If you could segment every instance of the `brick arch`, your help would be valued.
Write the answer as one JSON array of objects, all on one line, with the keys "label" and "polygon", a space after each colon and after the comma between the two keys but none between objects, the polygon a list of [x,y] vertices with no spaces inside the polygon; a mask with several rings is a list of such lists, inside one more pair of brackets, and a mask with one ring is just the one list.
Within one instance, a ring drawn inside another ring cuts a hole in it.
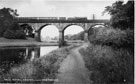
[{"label": "brick arch", "polygon": [[96,38],[94,37],[95,31],[96,30],[92,27],[99,25],[101,25],[105,27],[109,27],[104,23],[97,23],[92,25],[88,28],[87,33],[88,31],[88,39],[90,42],[92,38]]},{"label": "brick arch", "polygon": [[101,25],[105,27],[109,27],[105,24],[103,23],[97,23],[92,25],[88,28],[87,32],[89,32],[92,28],[93,27],[99,25]]},{"label": "brick arch", "polygon": [[99,25],[101,25],[105,27],[109,27],[104,23],[97,23],[92,25],[88,28],[87,33],[88,31],[88,36],[94,33],[94,31],[92,27]]}]

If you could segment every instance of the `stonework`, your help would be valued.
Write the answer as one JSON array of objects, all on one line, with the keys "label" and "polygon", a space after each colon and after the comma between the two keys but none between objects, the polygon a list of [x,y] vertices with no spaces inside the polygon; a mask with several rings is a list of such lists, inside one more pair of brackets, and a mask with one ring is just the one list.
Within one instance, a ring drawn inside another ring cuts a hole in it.
[{"label": "stonework", "polygon": [[85,32],[84,41],[88,41],[88,32],[90,29],[91,28],[96,25],[106,25],[106,23],[110,20],[85,20],[87,19],[83,20],[78,20],[74,19],[70,20],[59,20],[55,19],[54,21],[54,19],[50,20],[52,19],[49,20],[41,18],[36,19],[35,17],[35,19],[31,18],[28,18],[28,17],[24,19],[23,17],[23,20],[20,16],[18,19],[17,17],[17,20],[20,25],[25,24],[26,24],[30,25],[33,29],[34,31],[35,29],[35,38],[37,41],[41,41],[40,33],[41,33],[42,28],[48,25],[53,25],[57,27],[59,31],[59,44],[63,44],[64,40],[64,30],[68,27],[73,25],[77,25],[83,28]]}]

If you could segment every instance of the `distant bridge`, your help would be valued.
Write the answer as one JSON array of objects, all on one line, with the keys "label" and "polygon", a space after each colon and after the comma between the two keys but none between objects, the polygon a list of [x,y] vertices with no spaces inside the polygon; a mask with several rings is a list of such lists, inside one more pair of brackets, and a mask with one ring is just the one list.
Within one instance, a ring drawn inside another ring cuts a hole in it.
[{"label": "distant bridge", "polygon": [[88,41],[88,30],[89,32],[91,28],[96,25],[103,25],[105,26],[107,22],[108,24],[109,20],[105,19],[94,19],[90,20],[85,17],[68,17],[70,18],[62,17],[17,17],[15,18],[20,25],[24,24],[28,24],[32,26],[32,27],[35,31],[35,38],[37,41],[41,41],[41,37],[40,36],[42,28],[48,25],[53,25],[57,27],[59,31],[59,45],[62,45],[64,42],[64,30],[68,27],[72,25],[77,25],[83,28],[85,33],[84,37],[84,41]]}]

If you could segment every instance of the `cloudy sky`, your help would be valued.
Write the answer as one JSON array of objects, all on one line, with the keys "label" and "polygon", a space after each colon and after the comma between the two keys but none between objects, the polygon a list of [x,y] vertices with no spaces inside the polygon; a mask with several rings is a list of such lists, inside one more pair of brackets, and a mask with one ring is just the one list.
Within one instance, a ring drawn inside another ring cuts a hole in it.
[{"label": "cloudy sky", "polygon": [[85,17],[92,18],[92,14],[95,14],[96,18],[101,19],[105,19],[103,18],[107,19],[110,18],[109,15],[105,14],[107,15],[102,16],[102,12],[104,11],[105,6],[106,6],[110,5],[116,1],[117,0],[0,0],[1,1],[0,4],[0,8],[7,7],[14,8],[12,9],[17,9],[18,11],[19,16],[34,17],[75,17],[73,16],[80,17],[78,16],[83,17]]}]

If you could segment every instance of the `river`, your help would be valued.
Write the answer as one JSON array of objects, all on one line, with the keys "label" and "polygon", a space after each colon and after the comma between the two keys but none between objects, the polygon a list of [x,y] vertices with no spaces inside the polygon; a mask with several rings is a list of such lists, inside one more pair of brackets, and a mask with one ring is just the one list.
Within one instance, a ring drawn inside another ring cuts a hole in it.
[{"label": "river", "polygon": [[57,49],[59,47],[57,46],[38,46],[36,47],[1,47],[0,50],[0,72],[4,72],[5,73],[13,67],[13,66],[17,66],[25,63],[29,61],[32,61],[33,59],[41,57],[45,55],[53,50]]}]

